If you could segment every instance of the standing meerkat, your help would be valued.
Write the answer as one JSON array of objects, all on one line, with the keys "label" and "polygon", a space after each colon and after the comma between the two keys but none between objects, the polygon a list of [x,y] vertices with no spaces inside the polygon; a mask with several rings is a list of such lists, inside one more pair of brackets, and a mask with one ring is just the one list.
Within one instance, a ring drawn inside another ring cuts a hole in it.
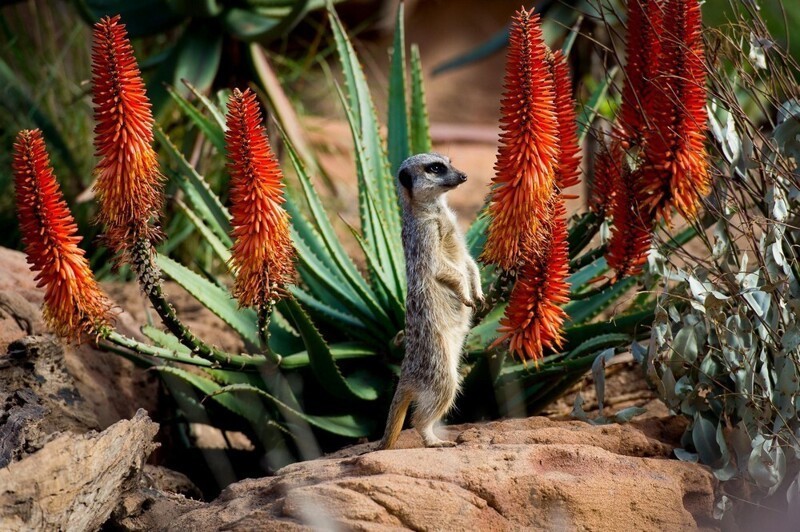
[{"label": "standing meerkat", "polygon": [[441,440],[433,433],[433,427],[452,407],[460,385],[458,368],[465,339],[470,327],[472,311],[483,299],[479,269],[467,250],[464,238],[457,226],[455,215],[446,203],[445,194],[467,180],[466,175],[452,166],[448,157],[432,153],[412,156],[402,163],[398,175],[403,216],[402,235],[408,282],[406,306],[405,353],[398,385],[391,405],[386,427],[380,448],[387,449],[393,446],[402,428],[409,405],[414,402],[412,422],[427,447],[455,446],[454,442]]}]

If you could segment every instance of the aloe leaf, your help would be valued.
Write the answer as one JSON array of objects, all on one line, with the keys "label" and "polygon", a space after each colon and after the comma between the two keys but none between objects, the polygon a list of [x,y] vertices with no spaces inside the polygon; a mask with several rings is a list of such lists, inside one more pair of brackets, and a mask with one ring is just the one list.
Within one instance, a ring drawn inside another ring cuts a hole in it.
[{"label": "aloe leaf", "polygon": [[167,90],[169,94],[181,110],[200,130],[204,135],[215,147],[220,154],[225,154],[225,139],[223,130],[216,124],[214,120],[206,116],[196,107],[172,87],[168,87]]},{"label": "aloe leaf", "polygon": [[298,269],[308,290],[297,288],[298,293],[307,293],[308,297],[318,301],[324,306],[331,309],[332,316],[340,321],[339,325],[365,327],[367,323],[372,327],[379,327],[383,324],[373,316],[369,308],[365,307],[362,300],[357,297],[351,299],[349,293],[345,290],[345,286],[332,279],[324,266],[315,267],[307,261],[308,255],[298,253]]},{"label": "aloe leaf", "polygon": [[231,228],[230,223],[231,215],[204,179],[194,168],[160,128],[155,128],[155,136],[158,141],[165,149],[180,170],[178,183],[186,194],[191,205],[197,213],[208,225],[227,247],[233,245],[229,235]]},{"label": "aloe leaf", "polygon": [[[378,355],[374,349],[365,346],[359,343],[341,343],[330,345],[330,351],[334,360],[345,360],[377,357]],[[291,370],[306,367],[310,365],[310,357],[308,351],[300,351],[284,357],[281,362],[281,367],[285,370]]]},{"label": "aloe leaf", "polygon": [[563,308],[569,316],[568,326],[572,324],[579,324],[592,318],[621,297],[632,287],[636,284],[636,278],[629,277],[619,281],[610,287],[589,298],[570,302]]},{"label": "aloe leaf", "polygon": [[580,26],[584,18],[584,15],[579,15],[576,21],[573,25],[562,46],[562,52],[565,57],[569,57],[572,48],[577,38],[580,33]]},{"label": "aloe leaf", "polygon": [[500,319],[504,316],[506,304],[500,304],[490,311],[478,325],[472,328],[468,335],[466,342],[466,349],[469,351],[484,351],[498,336],[497,331]]},{"label": "aloe leaf", "polygon": [[425,153],[430,152],[432,148],[428,113],[427,109],[419,47],[415,44],[411,44],[411,99],[410,122],[410,146],[412,154]]},{"label": "aloe leaf", "polygon": [[636,333],[640,334],[643,331],[637,331],[641,325],[651,324],[654,318],[654,307],[640,311],[618,316],[607,322],[602,322],[567,326],[564,331],[565,345],[566,349],[572,349],[588,339],[596,337],[603,334],[616,333],[626,333],[632,336]]},{"label": "aloe leaf", "polygon": [[229,247],[221,241],[215,233],[182,201],[176,199],[176,204],[197,230],[205,241],[209,244],[223,264],[227,265],[230,259],[231,255]]},{"label": "aloe leaf", "polygon": [[391,284],[393,279],[388,278],[388,275],[379,263],[377,258],[368,247],[362,236],[358,233],[356,229],[347,224],[347,226],[359,244],[365,256],[367,264],[367,268],[373,273],[373,278],[377,280],[380,285],[381,290],[387,294],[389,304],[399,324],[404,322],[405,309],[404,305],[393,290]]},{"label": "aloe leaf", "polygon": [[221,13],[224,7],[218,0],[167,0],[171,8],[177,12],[188,16],[211,17],[215,17]]},{"label": "aloe leaf", "polygon": [[195,87],[187,79],[181,79],[181,81],[187,88],[197,99],[208,112],[213,119],[216,126],[223,134],[227,130],[227,126],[224,111],[222,110],[216,105],[202,92]]},{"label": "aloe leaf", "polygon": [[402,2],[398,4],[389,78],[388,127],[388,157],[392,176],[396,175],[401,163],[410,155],[409,121],[408,117],[406,91],[406,70],[404,24],[404,5]]},{"label": "aloe leaf", "polygon": [[76,0],[75,3],[78,7],[80,13],[88,24],[93,25],[105,16],[121,15],[122,20],[125,24],[130,37],[134,38],[161,33],[179,24],[183,18],[180,14],[173,11],[166,0],[141,0],[134,2],[127,0]]},{"label": "aloe leaf", "polygon": [[631,341],[631,335],[624,333],[610,333],[608,334],[603,334],[587,339],[567,354],[566,359],[578,358],[590,353],[599,351],[614,347],[629,345]]},{"label": "aloe leaf", "polygon": [[239,309],[229,293],[182,265],[163,255],[157,254],[157,263],[164,273],[175,281],[207,308],[235,330],[245,339],[253,345],[259,345],[259,337],[257,327],[257,315],[252,309]]},{"label": "aloe leaf", "polygon": [[[370,170],[369,165],[369,158],[365,151],[365,147],[354,128],[355,120],[350,109],[345,104],[345,110],[354,140],[357,174],[359,185],[359,209],[364,240],[369,251],[375,255],[379,261],[375,264],[383,265],[389,270],[393,282],[388,293],[383,293],[387,304],[393,294],[395,298],[401,298],[405,288],[405,278],[404,263],[398,251],[402,249],[402,244],[398,242],[398,249],[393,249],[389,233],[390,229],[385,222],[385,213],[381,212],[377,199],[379,193],[376,189],[374,181],[368,178]],[[373,285],[380,287],[380,282],[372,275]],[[344,96],[340,94],[344,101]]]},{"label": "aloe leaf", "polygon": [[605,78],[595,89],[587,102],[583,107],[579,115],[578,122],[578,140],[581,144],[586,136],[591,125],[598,113],[598,111],[618,70],[618,66],[613,66],[608,72]]},{"label": "aloe leaf", "polygon": [[191,20],[179,38],[177,43],[167,57],[147,80],[148,96],[152,104],[153,112],[156,117],[162,117],[170,98],[164,86],[171,86],[184,95],[188,94],[189,90],[179,84],[183,78],[202,91],[210,89],[218,70],[222,55],[223,37],[211,21],[199,17]]},{"label": "aloe leaf", "polygon": [[353,415],[333,416],[318,416],[306,414],[290,407],[264,390],[249,384],[233,384],[214,390],[214,398],[219,397],[223,394],[227,394],[239,392],[255,393],[271,401],[289,422],[296,418],[302,420],[310,425],[334,434],[346,437],[355,438],[367,436],[371,431],[370,424],[357,420]]},{"label": "aloe leaf", "polygon": [[141,329],[142,333],[153,341],[157,345],[183,355],[191,356],[191,350],[187,347],[180,343],[180,340],[169,332],[163,331],[151,325],[144,325]]},{"label": "aloe leaf", "polygon": [[[198,356],[185,355],[183,350],[174,350],[163,347],[159,345],[153,346],[122,335],[115,331],[111,331],[105,338],[108,343],[103,345],[104,349],[108,349],[126,356],[132,351],[139,354],[148,355],[163,360],[179,362],[199,366],[212,366],[213,362]],[[142,357],[136,357],[136,362],[141,363],[148,367],[155,365],[151,359],[145,359]],[[118,349],[117,346],[123,347],[125,349]]]},{"label": "aloe leaf", "polygon": [[240,40],[264,42],[277,37],[283,35],[293,27],[306,12],[308,0],[295,0],[291,5],[291,9],[274,12],[269,17],[266,11],[255,12],[251,9],[235,8],[230,8],[223,17],[223,23],[228,31]]},{"label": "aloe leaf", "polygon": [[306,167],[310,169],[313,174],[320,176],[331,192],[335,192],[335,187],[330,178],[318,164],[306,137],[304,129],[297,112],[282,86],[263,47],[258,43],[251,43],[248,49],[250,62],[259,82],[256,89],[269,105],[270,112],[282,129],[286,137],[290,139],[295,149]]},{"label": "aloe leaf", "polygon": [[[300,209],[291,193],[286,193],[284,207],[290,217],[292,228],[292,236],[293,242],[300,238],[309,251],[317,258],[329,256],[325,240]],[[346,282],[345,278],[336,267],[334,262],[331,260],[325,264],[331,264],[330,271],[344,282]]]},{"label": "aloe leaf", "polygon": [[[355,144],[363,144],[364,157],[361,162],[363,173],[360,177],[362,181],[369,183],[371,189],[375,191],[374,196],[389,238],[385,245],[393,255],[392,264],[402,264],[402,245],[400,231],[400,215],[396,197],[394,179],[389,171],[387,156],[380,136],[377,115],[374,107],[365,75],[353,48],[335,11],[330,6],[328,11],[337,51],[343,69],[349,104],[344,106],[352,116],[350,120]],[[362,218],[362,229],[369,243],[372,228],[366,227]],[[359,197],[363,202],[362,191],[360,186]],[[399,275],[404,276],[405,271],[400,271]],[[378,242],[370,242],[372,246]],[[404,285],[399,288],[404,291]]]},{"label": "aloe leaf", "polygon": [[284,357],[291,354],[296,353],[303,349],[303,343],[301,337],[288,321],[277,309],[273,309],[269,325],[269,346],[272,351]]},{"label": "aloe leaf", "polygon": [[297,268],[303,281],[309,288],[312,294],[326,304],[339,308],[346,307],[349,312],[359,316],[362,321],[370,322],[374,319],[370,309],[348,283],[337,275],[315,254],[307,247],[306,242],[292,229],[292,235],[298,259]]},{"label": "aloe leaf", "polygon": [[158,251],[168,255],[188,238],[195,233],[195,228],[189,219],[181,213],[177,213],[170,221],[168,227],[164,230],[168,238],[158,246]]},{"label": "aloe leaf", "polygon": [[265,423],[267,415],[263,405],[256,401],[249,401],[225,392],[225,388],[210,378],[175,367],[169,366],[158,366],[154,368],[162,374],[176,377],[189,384],[207,397],[234,413],[242,417],[255,426]]},{"label": "aloe leaf", "polygon": [[305,169],[289,139],[283,136],[287,153],[298,177],[304,197],[309,208],[311,218],[327,251],[321,257],[331,257],[330,270],[335,271],[351,286],[358,295],[359,299],[370,309],[370,315],[379,322],[384,330],[391,332],[393,325],[384,308],[379,305],[372,290],[360,274],[351,259],[347,254],[337,236]]},{"label": "aloe leaf", "polygon": [[383,345],[385,338],[381,335],[376,335],[373,327],[368,327],[356,317],[338,308],[318,299],[309,292],[298,287],[292,287],[292,293],[309,311],[317,321],[327,324],[335,329],[341,330],[345,335],[375,345]]},{"label": "aloe leaf", "polygon": [[[296,208],[292,200],[286,202],[292,215],[292,227],[291,232],[298,259],[297,268],[303,281],[309,288],[308,295],[302,289],[304,303],[310,303],[313,308],[338,321],[337,325],[353,326],[364,328],[366,323],[382,328],[384,323],[374,315],[373,310],[365,301],[336,264],[325,263],[323,257],[328,257],[324,248],[324,243],[305,218]],[[353,315],[351,316],[338,311],[343,305]],[[322,248],[318,254],[311,249],[309,241],[318,249]],[[302,230],[305,238],[299,234]]]},{"label": "aloe leaf", "polygon": [[603,221],[596,213],[589,211],[579,216],[574,222],[570,224],[568,236],[569,258],[574,259],[589,243],[597,233]]},{"label": "aloe leaf", "polygon": [[312,370],[323,388],[337,398],[350,400],[354,399],[369,401],[375,400],[378,396],[378,390],[366,382],[354,383],[344,377],[337,366],[329,347],[298,302],[292,298],[287,298],[278,304],[281,312],[293,321],[305,344]]},{"label": "aloe leaf", "polygon": [[465,236],[468,248],[473,258],[478,259],[483,252],[487,236],[488,229],[491,218],[484,208],[478,215],[476,219],[469,228]]},{"label": "aloe leaf", "polygon": [[610,269],[609,268],[604,257],[601,257],[588,265],[573,273],[568,279],[572,293],[578,293],[585,290],[589,285],[590,282]]}]

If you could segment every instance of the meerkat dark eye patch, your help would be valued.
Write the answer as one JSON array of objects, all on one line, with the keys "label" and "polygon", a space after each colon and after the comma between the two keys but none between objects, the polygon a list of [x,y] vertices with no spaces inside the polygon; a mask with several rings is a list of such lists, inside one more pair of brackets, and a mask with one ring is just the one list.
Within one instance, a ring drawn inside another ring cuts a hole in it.
[{"label": "meerkat dark eye patch", "polygon": [[431,173],[437,175],[442,175],[446,174],[447,170],[446,166],[444,164],[436,162],[436,163],[427,164],[425,168],[426,172]]},{"label": "meerkat dark eye patch", "polygon": [[410,171],[406,167],[399,172],[398,179],[401,185],[405,188],[411,193],[413,186],[413,177]]}]

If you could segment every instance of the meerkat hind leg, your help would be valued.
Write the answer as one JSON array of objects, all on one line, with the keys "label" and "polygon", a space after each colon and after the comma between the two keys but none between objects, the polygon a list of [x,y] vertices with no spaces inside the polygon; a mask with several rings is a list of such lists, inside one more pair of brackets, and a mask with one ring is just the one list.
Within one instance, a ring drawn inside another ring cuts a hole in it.
[{"label": "meerkat hind leg", "polygon": [[440,439],[435,434],[433,430],[435,423],[441,419],[449,408],[452,403],[452,398],[438,398],[429,393],[425,393],[418,395],[412,419],[412,424],[422,438],[423,442],[426,447],[452,447],[458,445],[454,442]]}]

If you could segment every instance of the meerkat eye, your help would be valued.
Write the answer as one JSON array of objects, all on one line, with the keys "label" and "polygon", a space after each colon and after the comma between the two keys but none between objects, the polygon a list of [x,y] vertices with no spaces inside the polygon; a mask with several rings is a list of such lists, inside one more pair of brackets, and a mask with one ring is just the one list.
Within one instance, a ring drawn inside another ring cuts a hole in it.
[{"label": "meerkat eye", "polygon": [[438,163],[432,163],[426,166],[426,172],[432,173],[436,175],[440,175],[445,174],[447,170],[444,164],[436,162]]}]

